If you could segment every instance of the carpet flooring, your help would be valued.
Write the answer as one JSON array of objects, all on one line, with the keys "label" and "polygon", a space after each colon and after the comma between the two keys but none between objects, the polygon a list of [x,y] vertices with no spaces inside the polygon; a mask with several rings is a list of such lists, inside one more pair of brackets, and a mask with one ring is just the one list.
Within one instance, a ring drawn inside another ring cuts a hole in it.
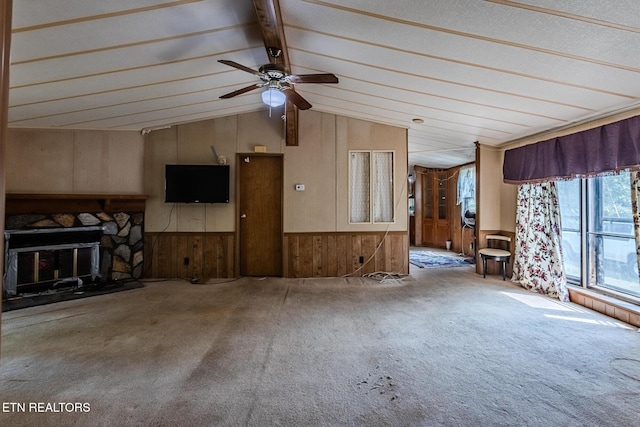
[{"label": "carpet flooring", "polygon": [[635,328],[577,305],[552,300],[495,277],[484,279],[469,268],[413,269],[411,276],[377,281],[364,278],[306,279],[250,278],[193,285],[181,280],[149,283],[138,289],[13,311],[2,314],[2,351],[0,369],[1,425],[6,426],[564,426],[636,426],[640,415],[640,335]]}]

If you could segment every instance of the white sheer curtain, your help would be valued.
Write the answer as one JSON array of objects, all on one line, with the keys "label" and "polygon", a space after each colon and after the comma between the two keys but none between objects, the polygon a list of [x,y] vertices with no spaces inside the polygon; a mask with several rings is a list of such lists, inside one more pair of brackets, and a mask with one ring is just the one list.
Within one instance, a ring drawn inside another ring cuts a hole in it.
[{"label": "white sheer curtain", "polygon": [[363,223],[370,222],[370,152],[350,152],[350,222],[355,223]]},{"label": "white sheer curtain", "polygon": [[[457,205],[461,205],[460,211],[461,219],[461,223],[468,226],[471,221],[464,216],[468,211],[473,214],[475,214],[476,182],[476,169],[475,164],[461,167],[459,173],[457,183]],[[475,218],[473,221],[475,225]]]},{"label": "white sheer curtain", "polygon": [[468,165],[460,168],[457,184],[457,203],[458,205],[462,203],[467,199],[475,199],[476,187],[476,169],[475,165]]},{"label": "white sheer curtain", "polygon": [[374,196],[374,222],[392,222],[394,218],[393,193],[393,152],[373,152],[374,170],[374,178],[373,182]]},{"label": "white sheer curtain", "polygon": [[516,225],[516,242],[512,281],[518,282],[524,287],[530,290],[558,298],[562,301],[570,301],[566,284],[561,247],[561,224],[557,192],[556,186],[554,182],[523,184],[518,187],[518,193]]}]

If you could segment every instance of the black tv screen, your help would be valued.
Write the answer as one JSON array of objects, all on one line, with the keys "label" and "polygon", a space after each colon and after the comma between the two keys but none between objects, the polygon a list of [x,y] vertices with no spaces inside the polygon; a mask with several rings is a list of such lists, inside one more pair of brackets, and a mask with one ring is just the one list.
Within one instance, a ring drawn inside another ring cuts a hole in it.
[{"label": "black tv screen", "polygon": [[230,174],[228,165],[189,165],[167,164],[165,167],[165,202],[170,203],[229,203],[229,184]]}]

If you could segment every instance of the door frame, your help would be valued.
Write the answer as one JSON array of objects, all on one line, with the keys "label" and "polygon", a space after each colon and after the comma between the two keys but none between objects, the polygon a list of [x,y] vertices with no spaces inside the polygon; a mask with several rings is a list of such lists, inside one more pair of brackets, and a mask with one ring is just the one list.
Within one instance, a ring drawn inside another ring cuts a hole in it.
[{"label": "door frame", "polygon": [[240,173],[241,163],[244,161],[243,158],[248,156],[253,157],[279,157],[282,176],[282,185],[280,189],[281,196],[280,219],[280,226],[281,262],[280,271],[283,278],[285,264],[284,237],[284,183],[285,179],[284,172],[284,153],[266,153],[246,152],[244,153],[236,153],[235,190],[235,246],[234,262],[236,267],[236,278],[241,278],[240,257],[241,228],[240,227],[241,217],[240,207],[241,209]]}]

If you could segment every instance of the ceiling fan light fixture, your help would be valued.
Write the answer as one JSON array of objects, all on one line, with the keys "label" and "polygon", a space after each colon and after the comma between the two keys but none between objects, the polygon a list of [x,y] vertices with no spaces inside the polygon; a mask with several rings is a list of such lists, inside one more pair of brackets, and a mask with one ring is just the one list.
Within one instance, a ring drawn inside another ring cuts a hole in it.
[{"label": "ceiling fan light fixture", "polygon": [[262,99],[263,103],[271,107],[277,107],[282,105],[285,103],[286,99],[285,95],[279,90],[274,88],[270,88],[262,93]]}]

